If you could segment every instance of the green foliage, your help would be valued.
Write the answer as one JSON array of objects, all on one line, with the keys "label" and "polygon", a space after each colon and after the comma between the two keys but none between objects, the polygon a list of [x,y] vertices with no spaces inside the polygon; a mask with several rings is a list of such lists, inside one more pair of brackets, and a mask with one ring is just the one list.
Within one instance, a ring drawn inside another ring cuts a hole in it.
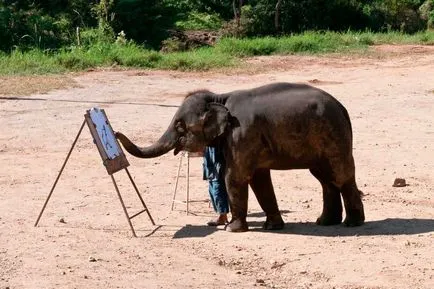
[{"label": "green foliage", "polygon": [[[222,30],[223,35],[239,37],[249,37],[287,35],[309,31],[363,31],[368,30],[377,32],[396,31],[413,33],[434,27],[434,0],[282,0],[277,19],[276,15],[276,0],[245,0],[241,1],[223,0],[51,0],[44,1],[24,0],[2,0],[0,4],[0,50],[9,52],[17,48],[24,49],[59,49],[78,44],[75,30],[78,26],[83,32],[83,44],[90,45],[103,42],[112,43],[121,31],[125,32],[124,43],[132,41],[149,48],[159,49],[163,40],[168,38],[171,29],[178,28],[186,30],[197,29]],[[241,14],[239,19],[235,17],[234,4],[237,11],[241,8]],[[301,43],[300,48],[309,45],[315,48],[315,44]]]},{"label": "green foliage", "polygon": [[424,23],[420,16],[418,11],[419,7],[423,4],[424,0],[377,0],[373,3],[372,7],[380,13],[383,14],[384,19],[383,24],[383,28],[394,31],[399,31],[409,33],[414,33],[421,30],[425,27]]},{"label": "green foliage", "polygon": [[9,51],[17,47],[24,49],[36,48],[43,49],[54,49],[72,43],[75,39],[75,26],[93,25],[94,20],[91,16],[90,8],[96,1],[75,0],[25,1],[26,0],[16,1],[10,0],[0,2],[0,50]]},{"label": "green foliage", "polygon": [[242,57],[261,55],[282,54],[308,53],[312,54],[321,53],[343,53],[353,51],[365,51],[369,45],[384,44],[434,44],[434,32],[421,32],[411,35],[406,34],[399,32],[381,33],[363,32],[348,32],[344,33],[324,32],[314,32],[312,31],[290,36],[280,37],[268,37],[248,39],[225,38],[218,42],[215,48],[219,53]]},{"label": "green foliage", "polygon": [[231,66],[235,64],[235,60],[233,55],[226,54],[220,53],[212,48],[200,48],[200,49],[193,51],[182,52],[165,54],[158,68],[166,69],[185,70],[205,71],[213,68],[226,67]]},{"label": "green foliage", "polygon": [[178,39],[174,38],[168,38],[162,42],[162,47],[161,51],[166,52],[175,52],[184,51],[186,50],[185,43]]},{"label": "green foliage", "polygon": [[277,26],[276,25],[276,0],[249,0],[242,8],[241,19],[236,28],[237,33],[231,33],[234,29],[229,24],[229,35],[254,36],[298,33],[311,30],[319,31],[326,30],[336,31],[359,30],[386,31],[398,31],[412,33],[425,29],[425,24],[418,10],[425,0],[333,0],[327,1],[321,0],[281,1]]},{"label": "green foliage", "polygon": [[248,36],[257,35],[261,35],[297,33],[310,30],[322,30],[345,31],[349,29],[362,29],[367,27],[367,22],[366,15],[363,14],[363,7],[361,1],[349,0],[339,0],[327,1],[319,0],[289,1],[282,1],[280,9],[279,27],[275,27],[275,12],[276,0],[254,0],[248,2],[249,6],[243,7],[241,17],[241,24],[246,26],[244,30]]},{"label": "green foliage", "polygon": [[217,30],[222,27],[223,21],[218,14],[210,14],[193,11],[188,14],[187,20],[181,20],[176,22],[176,27],[183,30]]},{"label": "green foliage", "polygon": [[272,37],[265,37],[263,38],[244,39],[230,38],[225,38],[218,42],[215,49],[221,53],[225,54],[234,55],[240,57],[262,55],[269,55],[275,53],[278,49],[279,43],[279,39]]},{"label": "green foliage", "polygon": [[115,16],[112,26],[116,32],[123,30],[128,38],[133,40],[140,44],[143,44],[149,47],[158,48],[163,40],[168,37],[168,30],[174,27],[177,17],[175,8],[171,6],[166,6],[165,1],[155,0],[117,0],[112,11]]},{"label": "green foliage", "polygon": [[221,40],[216,47],[220,52],[241,57],[259,55],[282,54],[305,53],[321,53],[342,52],[350,50],[355,50],[364,48],[368,45],[365,40],[359,38],[353,34],[345,34],[326,32],[328,33],[306,32],[301,34],[284,37],[269,37],[248,39],[226,38]]},{"label": "green foliage", "polygon": [[70,71],[79,71],[99,67],[111,67],[115,66],[130,67],[150,69],[154,68],[161,69],[188,70],[203,71],[218,67],[227,67],[235,64],[235,59],[231,56],[218,53],[211,48],[201,49],[194,51],[175,53],[162,53],[150,50],[144,49],[142,47],[132,43],[121,45],[114,43],[108,44],[100,43],[92,46],[84,47],[75,47],[59,51],[55,53],[50,53],[37,50],[31,50],[24,52],[16,50],[9,54],[4,53],[0,53],[0,75],[11,74],[36,74],[59,73]]},{"label": "green foliage", "polygon": [[203,48],[184,52],[164,53],[146,49],[128,40],[120,32],[116,41],[98,41],[100,29],[84,30],[83,35],[89,34],[82,40],[86,43],[81,46],[73,46],[55,51],[35,49],[24,51],[16,49],[9,53],[0,52],[0,74],[42,74],[84,70],[90,68],[119,66],[152,69],[168,69],[201,71],[216,68],[237,65],[240,58],[258,55],[287,54],[301,53],[305,54],[332,53],[343,53],[366,50],[369,45],[384,44],[427,44],[434,45],[434,31],[419,32],[411,35],[400,32],[377,33],[369,32],[349,32],[343,33],[310,31],[289,36],[279,37],[247,38],[223,38],[213,47]]},{"label": "green foliage", "polygon": [[177,12],[181,19],[185,19],[191,11],[196,11],[200,13],[211,14],[211,15],[215,14],[219,15],[222,19],[226,20],[230,20],[234,15],[232,5],[232,0],[209,0],[205,1],[201,0],[163,0],[165,6],[170,7]]},{"label": "green foliage", "polygon": [[424,31],[409,35],[404,33],[395,31],[396,32],[380,33],[374,33],[370,32],[358,33],[356,34],[359,39],[363,38],[369,42],[369,45],[390,44],[417,44],[430,45],[434,45],[434,31]]},{"label": "green foliage", "polygon": [[58,22],[52,17],[35,8],[29,8],[29,10],[14,9],[14,7],[0,5],[0,36],[2,41],[0,41],[0,49],[5,50],[11,49],[14,46],[24,48],[34,47],[44,49],[57,47],[57,40],[62,40],[60,29],[62,26],[62,22]]},{"label": "green foliage", "polygon": [[434,0],[426,0],[419,8],[419,12],[421,17],[426,23],[428,29],[434,29]]},{"label": "green foliage", "polygon": [[24,51],[15,50],[9,54],[4,53],[0,53],[0,75],[27,74],[37,74],[60,73],[66,72],[68,70],[66,68],[59,65],[56,61],[56,59],[49,54],[36,49],[23,52]]},{"label": "green foliage", "polygon": [[89,29],[84,29],[84,30],[80,32],[81,44],[81,45],[86,46],[92,46],[96,44],[102,44],[107,43],[105,44],[111,43],[115,41],[114,36],[112,33],[108,33],[104,30],[99,28],[91,28]]}]

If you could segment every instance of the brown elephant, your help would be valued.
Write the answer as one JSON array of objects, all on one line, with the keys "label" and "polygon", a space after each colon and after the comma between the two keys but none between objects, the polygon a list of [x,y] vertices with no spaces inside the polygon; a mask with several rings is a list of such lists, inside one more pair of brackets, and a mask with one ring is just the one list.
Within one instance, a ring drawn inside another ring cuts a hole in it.
[{"label": "brown elephant", "polygon": [[250,185],[267,217],[263,227],[269,230],[282,229],[284,225],[277,203],[270,175],[270,170],[309,169],[313,176],[321,183],[323,191],[323,211],[316,223],[320,225],[334,225],[342,222],[342,212],[341,193],[347,215],[344,222],[347,226],[357,226],[364,223],[364,210],[361,198],[362,193],[358,190],[355,179],[355,167],[352,152],[352,128],[348,113],[342,104],[329,94],[319,89],[303,84],[275,83],[247,90],[240,90],[222,94],[216,94],[206,90],[201,90],[188,94],[176,113],[167,130],[156,143],[148,147],[138,147],[119,131],[116,136],[130,154],[142,158],[152,158],[160,156],[174,149],[175,156],[181,150],[191,152],[202,152],[206,146],[212,146],[217,141],[223,145],[226,160],[225,179],[229,197],[232,220],[226,227],[226,231],[241,232],[249,229],[246,221],[248,201],[248,185]]}]

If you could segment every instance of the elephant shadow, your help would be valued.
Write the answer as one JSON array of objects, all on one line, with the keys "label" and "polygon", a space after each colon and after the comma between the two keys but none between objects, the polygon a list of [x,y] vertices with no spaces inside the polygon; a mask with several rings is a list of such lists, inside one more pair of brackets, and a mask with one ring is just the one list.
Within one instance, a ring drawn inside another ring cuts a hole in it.
[{"label": "elephant shadow", "polygon": [[[383,220],[367,221],[363,226],[357,227],[347,227],[343,225],[327,226],[319,226],[312,222],[302,223],[286,223],[283,230],[271,231],[262,229],[263,222],[253,221],[249,222],[250,231],[276,234],[306,235],[309,236],[335,237],[340,236],[366,236],[389,235],[410,235],[434,232],[434,219],[420,219],[388,218]],[[204,237],[213,233],[219,230],[224,230],[224,227],[211,227],[204,225],[186,225],[176,232],[173,237],[174,239],[185,238]],[[253,213],[253,216],[259,216],[260,214]]]},{"label": "elephant shadow", "polygon": [[[219,230],[220,228],[216,227],[212,227],[205,225],[187,225],[176,231],[173,237],[173,239],[187,238],[196,238],[205,237]],[[224,227],[221,227],[221,231],[222,230],[224,230]]]},{"label": "elephant shadow", "polygon": [[[250,212],[252,213],[248,213],[247,217],[264,217],[266,216],[264,212]],[[292,211],[288,210],[280,210],[280,213],[284,215],[285,214],[292,213]],[[250,225],[250,222],[249,223]]]},{"label": "elephant shadow", "polygon": [[[185,238],[204,237],[213,233],[219,230],[224,230],[224,226],[216,227],[212,227],[205,225],[192,225],[188,224],[176,232],[173,237],[175,239],[181,238]],[[265,213],[263,212],[253,212],[248,214],[248,217],[265,217]],[[281,214],[291,213],[291,211],[287,210],[281,210]]]},{"label": "elephant shadow", "polygon": [[383,220],[367,221],[364,225],[357,227],[346,227],[344,224],[332,226],[321,226],[317,225],[313,222],[301,223],[286,223],[283,230],[275,231],[270,231],[262,229],[262,222],[249,222],[251,232],[252,231],[257,231],[266,233],[285,234],[332,237],[341,236],[366,236],[389,235],[410,235],[434,232],[434,219],[419,219],[415,218],[411,219],[397,218],[388,218]]}]

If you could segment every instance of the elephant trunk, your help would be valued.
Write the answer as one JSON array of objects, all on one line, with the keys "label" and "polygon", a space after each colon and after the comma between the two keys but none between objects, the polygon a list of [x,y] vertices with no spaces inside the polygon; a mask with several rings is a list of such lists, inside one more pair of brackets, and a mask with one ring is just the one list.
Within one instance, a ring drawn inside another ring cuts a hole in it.
[{"label": "elephant trunk", "polygon": [[139,147],[133,143],[124,135],[122,133],[116,132],[116,137],[122,144],[127,151],[131,154],[136,157],[143,158],[153,158],[158,157],[168,152],[174,148],[177,142],[177,137],[175,131],[168,129],[160,138],[157,142],[147,147]]}]

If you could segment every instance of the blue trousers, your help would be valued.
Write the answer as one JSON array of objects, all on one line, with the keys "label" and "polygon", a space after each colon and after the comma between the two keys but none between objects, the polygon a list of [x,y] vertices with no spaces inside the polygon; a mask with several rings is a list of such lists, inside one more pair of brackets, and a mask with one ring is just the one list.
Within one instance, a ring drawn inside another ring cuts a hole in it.
[{"label": "blue trousers", "polygon": [[218,180],[209,180],[209,193],[211,201],[212,204],[215,211],[219,214],[224,214],[229,212],[228,198],[225,184],[224,180],[219,179],[221,180],[216,179]]}]

